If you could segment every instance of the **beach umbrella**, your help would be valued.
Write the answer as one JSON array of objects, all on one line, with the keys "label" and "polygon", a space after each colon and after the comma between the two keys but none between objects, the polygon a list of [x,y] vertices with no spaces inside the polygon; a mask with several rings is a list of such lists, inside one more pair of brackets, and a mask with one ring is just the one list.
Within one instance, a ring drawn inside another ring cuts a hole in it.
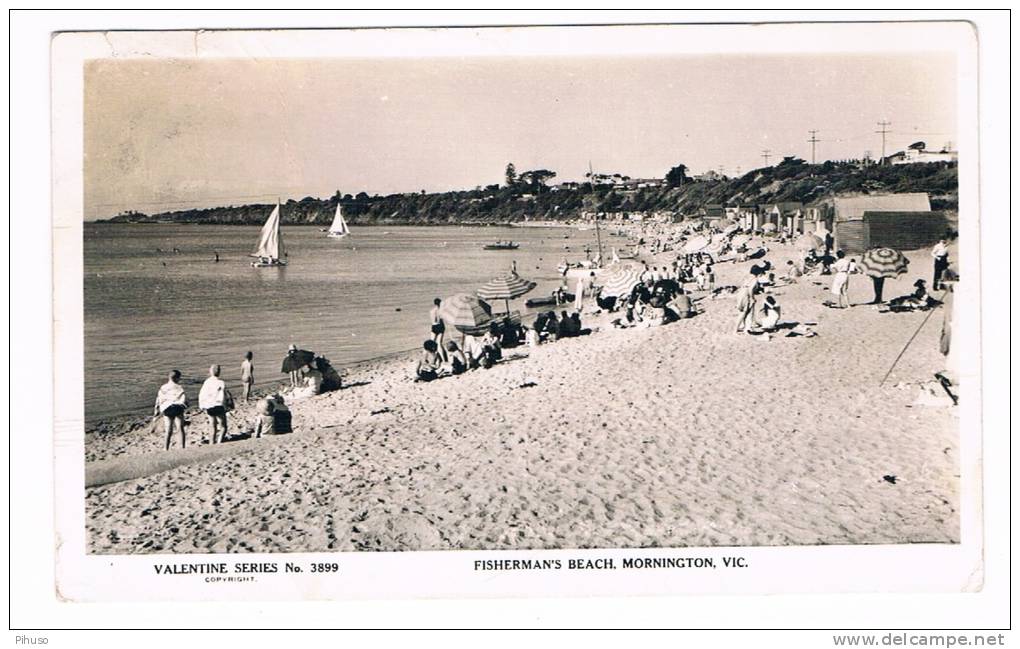
[{"label": "beach umbrella", "polygon": [[732,224],[726,226],[723,230],[723,234],[728,235],[732,234],[736,232],[740,229],[739,225],[735,223],[730,223]]},{"label": "beach umbrella", "polygon": [[778,229],[775,223],[768,222],[762,225],[761,228],[762,232],[774,232]]},{"label": "beach umbrella", "polygon": [[491,308],[487,303],[472,295],[461,293],[442,299],[438,315],[445,324],[452,326],[463,333],[476,335],[484,332],[492,319]]},{"label": "beach umbrella", "polygon": [[282,362],[281,372],[287,374],[294,371],[297,371],[314,360],[314,352],[300,349],[290,349]]},{"label": "beach umbrella", "polygon": [[605,277],[601,294],[603,298],[615,296],[619,297],[630,294],[633,289],[641,280],[643,268],[639,266],[631,264],[627,264],[619,267],[612,271]]},{"label": "beach umbrella", "polygon": [[701,251],[709,245],[710,239],[704,236],[698,236],[691,239],[685,243],[682,250],[687,254],[692,254]]},{"label": "beach umbrella", "polygon": [[825,248],[824,241],[818,236],[811,233],[806,233],[799,236],[795,242],[796,249],[800,251],[807,252],[812,250],[818,253],[823,253]]},{"label": "beach umbrella", "polygon": [[736,248],[740,246],[749,242],[751,238],[749,235],[743,234],[738,234],[731,239],[731,243],[732,247]]},{"label": "beach umbrella", "polygon": [[476,292],[478,297],[485,300],[505,299],[507,314],[510,312],[509,301],[525,294],[535,288],[536,283],[523,279],[513,271],[503,274],[489,281]]},{"label": "beach umbrella", "polygon": [[908,271],[909,260],[899,251],[889,248],[875,248],[864,253],[859,264],[860,268],[870,277],[893,278]]}]

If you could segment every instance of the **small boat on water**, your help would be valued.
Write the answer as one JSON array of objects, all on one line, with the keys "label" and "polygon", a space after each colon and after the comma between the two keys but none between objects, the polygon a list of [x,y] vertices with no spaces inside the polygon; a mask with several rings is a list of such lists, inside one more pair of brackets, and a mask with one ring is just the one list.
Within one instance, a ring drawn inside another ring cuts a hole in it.
[{"label": "small boat on water", "polygon": [[258,259],[251,262],[251,266],[258,268],[264,267],[285,266],[288,262],[283,258],[287,255],[284,250],[280,227],[280,206],[279,201],[275,207],[261,230],[259,242],[254,252],[250,256]]},{"label": "small boat on water", "polygon": [[492,244],[488,244],[484,245],[483,250],[514,250],[518,249],[520,244],[516,243],[512,241],[498,241]]},{"label": "small boat on water", "polygon": [[343,216],[342,205],[338,204],[335,213],[334,219],[328,231],[328,238],[342,238],[350,235],[350,230]]}]

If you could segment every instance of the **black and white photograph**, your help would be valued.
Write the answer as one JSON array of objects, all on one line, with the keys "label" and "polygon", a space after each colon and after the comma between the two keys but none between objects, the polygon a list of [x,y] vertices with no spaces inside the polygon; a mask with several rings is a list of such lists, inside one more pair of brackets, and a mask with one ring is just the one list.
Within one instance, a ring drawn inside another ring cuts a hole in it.
[{"label": "black and white photograph", "polygon": [[[716,592],[778,590],[977,590],[981,589],[979,205],[976,192],[976,40],[967,23],[562,26],[556,27],[63,33],[54,37],[54,295],[57,408],[58,588],[67,599],[252,597],[309,598],[499,594]],[[392,587],[402,570],[428,571],[429,561],[460,564],[449,584],[434,576]],[[783,578],[801,548],[834,567],[827,577],[807,567]],[[543,586],[563,572],[604,585]]]}]

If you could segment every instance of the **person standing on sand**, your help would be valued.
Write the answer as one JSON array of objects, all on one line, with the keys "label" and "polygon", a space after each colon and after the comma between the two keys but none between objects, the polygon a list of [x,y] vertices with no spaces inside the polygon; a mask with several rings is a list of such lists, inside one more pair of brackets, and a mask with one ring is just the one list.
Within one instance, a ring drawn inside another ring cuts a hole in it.
[{"label": "person standing on sand", "polygon": [[249,351],[245,353],[245,358],[242,362],[241,367],[241,377],[243,392],[243,398],[246,403],[249,401],[254,383],[253,352]]},{"label": "person standing on sand", "polygon": [[184,389],[179,383],[181,374],[176,368],[169,373],[167,383],[161,386],[157,394],[154,411],[155,416],[162,416],[165,430],[165,450],[169,450],[171,443],[175,425],[180,432],[181,448],[186,448],[186,437],[184,415],[187,404],[187,399]]},{"label": "person standing on sand", "polygon": [[836,252],[837,260],[832,266],[832,270],[836,272],[831,289],[831,291],[837,298],[837,308],[848,308],[851,306],[849,301],[848,294],[849,275],[857,271],[857,267],[854,258],[845,258],[845,253],[841,250]]},{"label": "person standing on sand", "polygon": [[940,239],[937,244],[933,247],[931,254],[933,261],[933,273],[932,290],[938,291],[942,289],[941,281],[943,273],[949,266],[949,253],[945,239]]},{"label": "person standing on sand", "polygon": [[575,289],[575,302],[574,306],[575,310],[580,311],[583,306],[583,302],[585,286],[584,277],[582,276],[578,278],[578,280]]},{"label": "person standing on sand", "polygon": [[284,369],[289,373],[290,383],[292,388],[300,387],[301,381],[301,365],[297,359],[298,349],[296,345],[292,343],[288,348],[287,357],[284,361]]},{"label": "person standing on sand", "polygon": [[448,361],[446,351],[444,344],[445,324],[440,315],[441,298],[434,298],[434,305],[430,311],[430,323],[431,339],[437,344],[437,349],[444,363]]},{"label": "person standing on sand", "polygon": [[224,442],[227,434],[227,408],[230,398],[224,381],[219,378],[221,366],[213,364],[209,370],[209,376],[202,385],[199,394],[199,407],[205,411],[212,427],[212,445]]},{"label": "person standing on sand", "polygon": [[756,297],[763,289],[758,280],[762,271],[758,265],[752,265],[749,276],[738,290],[737,297],[737,309],[739,313],[734,333],[740,333],[742,328],[747,335],[757,325],[756,318]]}]

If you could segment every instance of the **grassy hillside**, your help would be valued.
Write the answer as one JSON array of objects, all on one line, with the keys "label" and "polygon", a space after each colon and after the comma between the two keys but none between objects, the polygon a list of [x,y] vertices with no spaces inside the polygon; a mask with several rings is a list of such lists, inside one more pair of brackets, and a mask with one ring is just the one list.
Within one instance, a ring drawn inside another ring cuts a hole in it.
[{"label": "grassy hillside", "polygon": [[[344,206],[344,213],[351,224],[406,224],[499,223],[532,220],[570,220],[578,217],[581,211],[649,211],[664,210],[691,216],[706,204],[757,204],[784,201],[811,202],[831,194],[929,192],[933,209],[957,210],[957,168],[955,164],[921,164],[859,167],[855,164],[828,162],[813,166],[796,159],[786,159],[778,165],[754,170],[738,178],[699,182],[687,178],[680,185],[628,189],[584,183],[574,188],[552,188],[538,183],[498,186],[441,193],[411,193],[382,196],[338,194],[326,199],[307,197],[299,201],[287,201],[281,212],[285,223],[328,225],[339,202]],[[186,223],[255,224],[263,223],[272,206],[263,204],[180,211],[149,215],[134,213],[111,218],[115,222],[172,221]]]}]

